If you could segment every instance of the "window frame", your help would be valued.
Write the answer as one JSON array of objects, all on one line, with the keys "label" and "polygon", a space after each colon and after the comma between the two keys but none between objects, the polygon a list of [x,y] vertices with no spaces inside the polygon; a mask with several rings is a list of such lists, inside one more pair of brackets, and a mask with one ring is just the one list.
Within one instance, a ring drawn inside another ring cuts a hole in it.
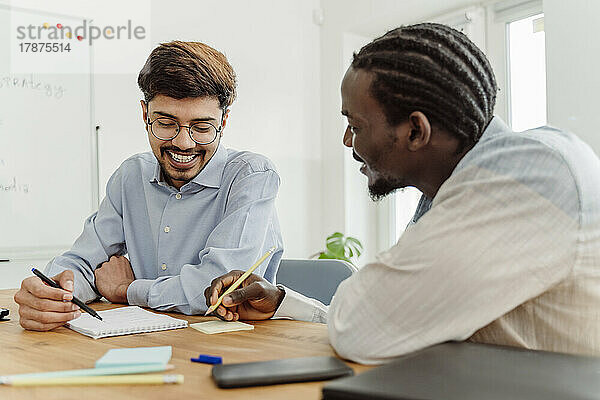
[{"label": "window frame", "polygon": [[499,116],[510,125],[512,121],[511,109],[510,68],[510,50],[509,23],[543,13],[543,4],[542,0],[506,0],[493,3],[487,6],[487,17],[486,54],[495,73],[497,83],[499,90],[497,96],[495,114]]}]

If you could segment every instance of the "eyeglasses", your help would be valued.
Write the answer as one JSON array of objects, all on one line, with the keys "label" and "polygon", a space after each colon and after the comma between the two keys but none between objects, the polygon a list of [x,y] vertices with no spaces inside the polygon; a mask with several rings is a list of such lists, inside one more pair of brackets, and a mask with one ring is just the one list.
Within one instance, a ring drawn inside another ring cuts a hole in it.
[{"label": "eyeglasses", "polygon": [[188,126],[181,125],[175,120],[165,117],[159,117],[152,121],[147,120],[147,124],[150,126],[150,130],[154,137],[160,140],[166,141],[174,139],[180,132],[182,128],[187,128],[191,139],[196,143],[202,145],[206,145],[211,143],[215,140],[222,129],[222,125],[218,128],[208,122],[203,121],[192,124]]}]

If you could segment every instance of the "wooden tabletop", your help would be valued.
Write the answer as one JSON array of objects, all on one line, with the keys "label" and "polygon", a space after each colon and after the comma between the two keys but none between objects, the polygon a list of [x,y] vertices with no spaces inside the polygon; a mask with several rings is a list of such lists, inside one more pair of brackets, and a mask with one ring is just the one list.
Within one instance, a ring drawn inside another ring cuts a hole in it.
[{"label": "wooden tabletop", "polygon": [[[34,332],[22,330],[18,321],[18,308],[12,297],[17,290],[0,290],[0,308],[10,308],[10,322],[0,322],[0,375],[85,368],[93,368],[95,361],[111,348],[118,348],[172,345],[173,349],[171,362],[176,368],[168,373],[184,374],[185,384],[175,385],[103,386],[15,388],[0,385],[0,399],[10,400],[25,399],[56,399],[109,400],[138,398],[146,400],[191,399],[320,399],[323,382],[316,382],[236,389],[218,389],[211,378],[211,365],[190,362],[190,358],[203,354],[222,356],[225,364],[310,356],[324,356],[335,355],[328,342],[326,325],[284,320],[274,320],[251,322],[256,328],[252,331],[248,331],[210,335],[204,334],[191,328],[106,338],[95,340],[63,327],[47,332]],[[215,318],[168,313],[177,318],[184,319],[191,323],[209,320]],[[92,306],[98,310],[113,308],[112,304],[96,303]],[[359,364],[348,363],[358,373],[370,368]]]}]

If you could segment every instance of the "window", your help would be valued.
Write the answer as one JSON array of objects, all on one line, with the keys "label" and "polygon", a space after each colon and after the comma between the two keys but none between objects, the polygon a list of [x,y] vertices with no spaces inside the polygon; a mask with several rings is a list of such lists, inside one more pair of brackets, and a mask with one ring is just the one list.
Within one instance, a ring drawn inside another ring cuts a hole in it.
[{"label": "window", "polygon": [[394,195],[395,201],[395,226],[394,239],[396,240],[400,237],[411,220],[416,210],[421,194],[419,190],[413,187],[408,187],[397,191]]},{"label": "window", "polygon": [[543,13],[511,22],[506,24],[507,28],[509,98],[510,122],[512,129],[516,131],[521,131],[541,126],[546,124],[546,83],[545,60],[545,38]]}]

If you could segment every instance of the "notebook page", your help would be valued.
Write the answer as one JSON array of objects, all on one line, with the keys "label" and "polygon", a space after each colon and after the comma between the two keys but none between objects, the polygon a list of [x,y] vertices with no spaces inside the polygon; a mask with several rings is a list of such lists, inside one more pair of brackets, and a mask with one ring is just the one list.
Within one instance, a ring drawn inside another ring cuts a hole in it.
[{"label": "notebook page", "polygon": [[161,314],[157,314],[143,309],[137,306],[130,306],[97,312],[103,318],[103,322],[86,313],[66,324],[67,327],[78,332],[96,339],[105,337],[131,334],[134,333],[149,332],[181,328],[187,327],[187,321]]}]

